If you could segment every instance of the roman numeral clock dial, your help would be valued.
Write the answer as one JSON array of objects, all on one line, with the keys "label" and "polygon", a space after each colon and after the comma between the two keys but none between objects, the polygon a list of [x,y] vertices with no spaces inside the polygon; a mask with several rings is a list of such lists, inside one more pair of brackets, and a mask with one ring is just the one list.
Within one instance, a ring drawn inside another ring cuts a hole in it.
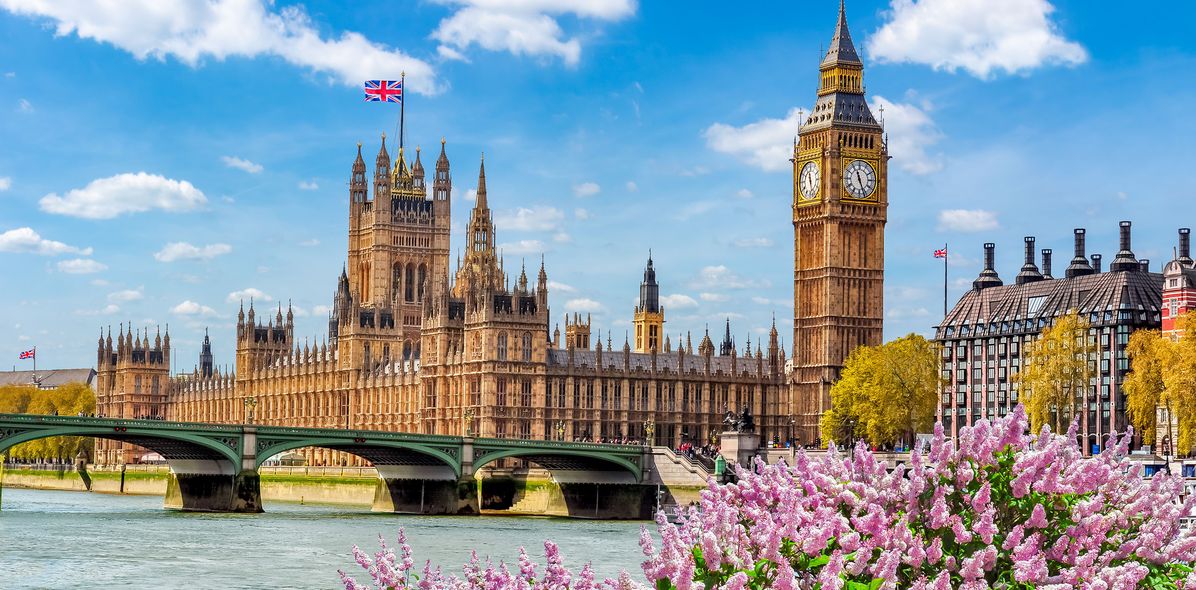
[{"label": "roman numeral clock dial", "polygon": [[807,162],[801,169],[799,180],[799,188],[801,196],[805,200],[812,200],[817,198],[819,192],[820,176],[820,171],[816,162]]},{"label": "roman numeral clock dial", "polygon": [[851,198],[860,199],[869,199],[873,194],[876,187],[876,174],[871,164],[863,160],[854,160],[844,169],[843,178],[843,183]]}]

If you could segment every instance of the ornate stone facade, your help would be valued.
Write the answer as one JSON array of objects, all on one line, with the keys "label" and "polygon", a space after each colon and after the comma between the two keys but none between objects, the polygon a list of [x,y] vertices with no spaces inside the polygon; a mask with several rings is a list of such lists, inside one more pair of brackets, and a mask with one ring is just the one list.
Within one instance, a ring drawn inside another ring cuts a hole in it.
[{"label": "ornate stone facade", "polygon": [[882,126],[874,117],[866,101],[862,79],[863,65],[851,41],[844,10],[841,4],[836,30],[820,67],[820,82],[817,102],[800,129],[793,150],[794,298],[793,400],[798,439],[806,444],[818,438],[818,419],[830,406],[830,385],[836,381],[848,355],[859,345],[878,346],[882,341],[884,250],[884,230],[887,214],[887,146]]},{"label": "ornate stone facade", "polygon": [[[819,98],[794,147],[794,357],[790,373],[774,322],[767,342],[735,344],[728,325],[717,352],[708,332],[694,348],[692,334],[679,334],[675,347],[665,332],[654,260],[649,258],[632,320],[636,336],[617,347],[609,334],[591,339],[590,318],[567,317],[565,339],[551,324],[547,271],[542,260],[533,284],[524,267],[512,283],[495,246],[496,231],[488,201],[484,164],[479,169],[476,200],[466,225],[465,254],[450,273],[449,249],[452,179],[443,140],[429,195],[418,148],[410,165],[401,147],[393,164],[384,143],[376,158],[371,192],[360,144],[350,170],[347,262],[337,281],[326,341],[314,344],[295,342],[292,310],[279,308],[261,315],[252,300],[237,316],[235,371],[215,369],[206,336],[200,365],[190,374],[167,379],[168,362],[147,360],[148,341],[121,334],[118,347],[100,342],[100,405],[106,415],[133,415],[149,401],[136,401],[136,376],[159,380],[153,403],[170,420],[393,430],[418,433],[597,440],[651,440],[654,444],[707,443],[719,434],[726,411],[749,412],[763,441],[815,440],[818,416],[829,406],[828,390],[853,347],[881,342],[883,237],[887,200],[887,147],[863,95],[862,71],[841,10],[831,48],[821,65]],[[350,460],[327,450],[311,450],[308,458],[319,463]]]}]

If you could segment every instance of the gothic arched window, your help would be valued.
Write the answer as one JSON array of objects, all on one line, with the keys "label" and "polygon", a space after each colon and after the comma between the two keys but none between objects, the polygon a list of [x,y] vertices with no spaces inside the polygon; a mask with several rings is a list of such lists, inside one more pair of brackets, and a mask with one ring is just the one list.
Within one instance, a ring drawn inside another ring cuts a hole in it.
[{"label": "gothic arched window", "polygon": [[532,361],[532,336],[530,332],[525,332],[522,337],[521,350],[522,348],[522,361]]},{"label": "gothic arched window", "polygon": [[408,263],[405,270],[404,293],[404,300],[407,302],[413,302],[415,295],[414,286],[415,288],[415,268],[413,264]]},{"label": "gothic arched window", "polygon": [[497,338],[497,359],[501,361],[507,360],[508,344],[508,337],[506,333],[500,333]]}]

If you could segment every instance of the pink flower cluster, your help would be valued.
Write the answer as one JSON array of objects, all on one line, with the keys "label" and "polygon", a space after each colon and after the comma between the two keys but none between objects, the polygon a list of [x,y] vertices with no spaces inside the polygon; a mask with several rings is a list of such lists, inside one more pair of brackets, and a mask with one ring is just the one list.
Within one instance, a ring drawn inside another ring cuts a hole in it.
[{"label": "pink flower cluster", "polygon": [[[793,466],[757,464],[752,472],[738,469],[738,483],[708,486],[699,505],[680,513],[677,526],[658,517],[659,547],[645,528],[641,534],[644,575],[657,590],[771,589],[784,590],[942,590],[955,589],[1128,590],[1137,588],[1196,590],[1196,534],[1182,527],[1184,519],[1196,516],[1196,500],[1181,502],[1182,480],[1163,474],[1144,480],[1126,456],[1128,435],[1099,456],[1085,458],[1075,443],[1075,433],[1026,435],[1027,419],[1021,409],[994,424],[984,422],[962,431],[957,441],[947,440],[938,427],[928,453],[914,452],[909,464],[891,471],[862,445],[848,458],[833,451],[819,460],[799,453]],[[547,565],[542,576],[521,548],[517,573],[504,564],[480,563],[475,552],[460,577],[445,575],[427,563],[419,576],[412,572],[411,551],[400,532],[401,558],[385,546],[372,558],[354,546],[354,555],[374,582],[363,586],[341,571],[346,589],[610,590],[640,588],[625,572],[618,580],[596,581],[588,564],[576,575],[565,568],[556,545],[545,541]]]},{"label": "pink flower cluster", "polygon": [[983,422],[962,432],[957,442],[945,439],[939,427],[927,454],[913,453],[909,464],[891,471],[862,445],[847,459],[833,452],[821,461],[799,454],[793,467],[757,465],[754,474],[740,470],[738,484],[709,486],[699,506],[682,515],[680,526],[662,525],[659,550],[644,533],[645,575],[659,588],[747,588],[806,589],[879,588],[946,589],[1017,588],[1105,590],[1143,588],[1195,589],[1196,536],[1180,527],[1183,518],[1196,516],[1196,502],[1179,503],[1183,480],[1161,474],[1145,480],[1126,457],[1128,435],[1100,456],[1084,457],[1075,443],[1074,431],[1060,437],[1045,430],[1037,436],[1026,435],[1027,419],[1021,409],[994,424]]},{"label": "pink flower cluster", "polygon": [[379,537],[381,549],[372,558],[358,547],[352,547],[356,562],[370,575],[370,583],[360,583],[343,571],[338,571],[346,590],[592,590],[643,590],[642,586],[635,583],[625,571],[617,578],[597,581],[591,565],[587,564],[574,575],[565,567],[557,545],[549,540],[544,542],[547,565],[542,576],[537,577],[537,566],[521,546],[516,571],[512,572],[502,561],[496,567],[488,558],[483,564],[475,551],[463,567],[461,576],[447,575],[427,561],[419,574],[413,571],[412,551],[405,538],[405,533],[400,529],[398,542],[401,548],[401,561],[388,546],[384,539]]}]

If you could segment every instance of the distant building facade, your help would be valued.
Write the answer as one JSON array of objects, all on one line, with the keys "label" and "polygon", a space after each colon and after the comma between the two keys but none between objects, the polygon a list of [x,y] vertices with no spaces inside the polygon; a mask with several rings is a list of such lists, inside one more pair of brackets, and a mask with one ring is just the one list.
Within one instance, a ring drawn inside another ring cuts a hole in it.
[{"label": "distant building facade", "polygon": [[1121,385],[1130,367],[1125,350],[1132,332],[1141,329],[1159,329],[1164,319],[1164,274],[1149,271],[1149,260],[1137,260],[1131,249],[1131,222],[1120,223],[1120,248],[1106,271],[1101,268],[1101,255],[1086,256],[1085,229],[1074,230],[1074,255],[1062,276],[1054,277],[1050,250],[1042,249],[1042,268],[1036,262],[1035,237],[1024,238],[1025,260],[1013,283],[1006,286],[995,269],[995,244],[984,244],[984,267],[970,291],[966,292],[937,328],[936,339],[942,346],[942,367],[944,382],[939,417],[948,435],[956,435],[961,427],[1006,415],[1020,400],[1015,376],[1021,369],[1027,345],[1058,317],[1073,311],[1090,323],[1086,341],[1090,382],[1080,403],[1079,434],[1087,452],[1104,445],[1108,434],[1127,430],[1126,399]]}]

